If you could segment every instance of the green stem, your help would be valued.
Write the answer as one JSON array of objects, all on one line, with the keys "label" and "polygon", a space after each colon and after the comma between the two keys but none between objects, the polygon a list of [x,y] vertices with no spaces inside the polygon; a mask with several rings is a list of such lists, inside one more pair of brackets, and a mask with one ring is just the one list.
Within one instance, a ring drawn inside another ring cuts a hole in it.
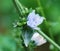
[{"label": "green stem", "polygon": [[20,6],[21,10],[24,10],[23,7],[19,1],[20,0],[15,0],[16,3]]},{"label": "green stem", "polygon": [[40,30],[36,30],[44,37],[52,44],[60,50],[60,46],[57,44],[50,38],[44,33]]},{"label": "green stem", "polygon": [[[38,6],[42,9],[40,10],[42,15],[45,17],[45,15],[43,9],[43,8],[40,1],[42,0],[37,0]],[[51,30],[49,28],[49,31],[50,35],[49,35],[54,41],[54,36],[53,38],[51,31],[50,33]],[[59,50],[57,48],[53,48],[58,50],[54,50],[57,51]],[[47,25],[46,23],[48,22],[46,20],[45,23]]]},{"label": "green stem", "polygon": [[[52,30],[49,28],[50,38],[51,36],[52,40],[56,41],[55,40],[53,36]],[[58,50],[55,46],[53,51],[58,51]]]},{"label": "green stem", "polygon": [[22,5],[19,0],[15,0],[16,6],[17,4],[18,9],[23,17],[24,13],[25,15],[25,11]]}]

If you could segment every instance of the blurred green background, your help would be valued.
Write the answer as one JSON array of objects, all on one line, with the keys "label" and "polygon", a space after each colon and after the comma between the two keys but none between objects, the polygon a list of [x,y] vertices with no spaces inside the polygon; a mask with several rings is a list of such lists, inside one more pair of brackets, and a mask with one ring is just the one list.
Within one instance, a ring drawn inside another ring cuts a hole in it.
[{"label": "blurred green background", "polygon": [[[37,9],[37,11],[40,15],[45,16],[46,20],[47,20],[48,24],[46,23],[45,25],[44,23],[42,28],[45,33],[50,37],[52,38],[50,39],[53,39],[56,43],[60,45],[60,0],[20,0],[21,4],[26,7],[29,8]],[[14,4],[14,0],[0,0],[0,35],[4,35],[2,36],[0,36],[0,44],[1,48],[0,46],[0,51],[9,51],[9,49],[12,49],[10,51],[16,51],[16,43],[13,38],[14,37],[9,36],[12,34],[16,34],[14,33],[16,32],[12,31],[9,30],[13,30],[13,25],[12,24],[16,21],[18,21],[19,17],[19,15],[16,9]],[[35,50],[38,51],[49,51],[49,50],[48,49],[49,49],[49,45],[51,44],[47,43],[44,47],[44,44],[42,48],[41,47],[39,48],[40,47],[36,48],[40,50]],[[51,50],[50,51],[57,51],[59,51],[55,48]],[[47,49],[47,50],[43,50],[42,50],[45,46],[45,49]],[[5,50],[2,50],[4,46]],[[10,31],[11,34],[9,34]],[[43,11],[43,15],[42,13]]]}]

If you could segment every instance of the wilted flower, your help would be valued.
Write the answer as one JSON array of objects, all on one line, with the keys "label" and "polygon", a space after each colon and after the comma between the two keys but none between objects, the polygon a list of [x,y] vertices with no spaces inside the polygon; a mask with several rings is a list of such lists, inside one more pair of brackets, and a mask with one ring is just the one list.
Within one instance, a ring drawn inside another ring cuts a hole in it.
[{"label": "wilted flower", "polygon": [[38,27],[37,26],[41,24],[45,18],[40,16],[38,15],[40,14],[35,14],[35,10],[33,10],[28,16],[27,21],[27,25],[34,29],[38,29]]},{"label": "wilted flower", "polygon": [[24,35],[24,43],[27,48],[29,44],[29,43],[31,40],[32,34],[30,34],[26,31]]},{"label": "wilted flower", "polygon": [[28,36],[27,32],[25,32],[24,39],[24,43],[27,48],[29,43],[30,42],[29,35]]},{"label": "wilted flower", "polygon": [[32,37],[31,40],[36,42],[34,43],[38,46],[39,46],[47,42],[46,39],[45,40],[43,36],[42,36],[37,32],[35,32]]},{"label": "wilted flower", "polygon": [[[29,33],[28,35],[26,31],[24,37],[24,43],[27,48],[28,46],[30,41],[35,41],[36,46],[38,46],[42,45],[47,42],[47,40],[37,32],[34,33],[33,36],[29,35]],[[29,37],[31,36],[31,38]]]}]

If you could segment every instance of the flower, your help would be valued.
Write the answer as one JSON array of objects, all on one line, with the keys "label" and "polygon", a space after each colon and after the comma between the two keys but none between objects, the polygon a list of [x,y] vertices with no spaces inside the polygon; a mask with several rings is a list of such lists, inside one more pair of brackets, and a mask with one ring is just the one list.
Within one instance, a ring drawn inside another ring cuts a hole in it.
[{"label": "flower", "polygon": [[24,43],[27,48],[29,43],[30,42],[29,35],[28,36],[27,32],[25,32],[24,39]]},{"label": "flower", "polygon": [[38,27],[37,26],[41,24],[45,18],[40,16],[38,15],[40,14],[35,14],[35,10],[33,10],[28,16],[27,21],[27,25],[32,28],[34,29],[38,29]]},{"label": "flower", "polygon": [[[42,23],[45,18],[40,16],[38,15],[40,14],[35,14],[35,10],[34,10],[28,15],[27,20],[27,25],[33,29],[38,30],[39,30],[41,29],[37,26],[40,25]],[[42,36],[37,32],[33,33],[31,37],[31,34],[27,33],[29,32],[25,32],[24,39],[24,43],[27,48],[28,46],[30,41],[35,41],[35,43],[38,47],[39,46],[45,43],[46,43],[46,39],[42,38],[44,37]]]},{"label": "flower", "polygon": [[31,34],[27,31],[26,30],[24,35],[22,36],[24,36],[23,40],[24,38],[24,43],[27,48],[31,40],[32,34]]},{"label": "flower", "polygon": [[27,48],[30,42],[31,41],[35,41],[36,46],[40,46],[47,42],[47,40],[37,32],[35,32],[32,34],[28,34],[28,32],[25,32],[24,37],[24,43]]},{"label": "flower", "polygon": [[32,37],[31,40],[36,42],[34,43],[38,46],[39,46],[47,42],[46,39],[45,40],[43,36],[42,36],[37,32],[35,32]]}]

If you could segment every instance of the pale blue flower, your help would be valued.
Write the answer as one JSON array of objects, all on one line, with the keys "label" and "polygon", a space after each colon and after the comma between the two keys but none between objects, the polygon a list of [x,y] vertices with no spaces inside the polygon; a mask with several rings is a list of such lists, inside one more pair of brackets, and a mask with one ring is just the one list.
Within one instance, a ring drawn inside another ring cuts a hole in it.
[{"label": "pale blue flower", "polygon": [[33,10],[28,16],[27,21],[27,25],[34,29],[37,29],[38,28],[38,24],[39,26],[43,21],[45,18],[40,16],[38,15],[40,14],[35,14],[35,10]]}]

